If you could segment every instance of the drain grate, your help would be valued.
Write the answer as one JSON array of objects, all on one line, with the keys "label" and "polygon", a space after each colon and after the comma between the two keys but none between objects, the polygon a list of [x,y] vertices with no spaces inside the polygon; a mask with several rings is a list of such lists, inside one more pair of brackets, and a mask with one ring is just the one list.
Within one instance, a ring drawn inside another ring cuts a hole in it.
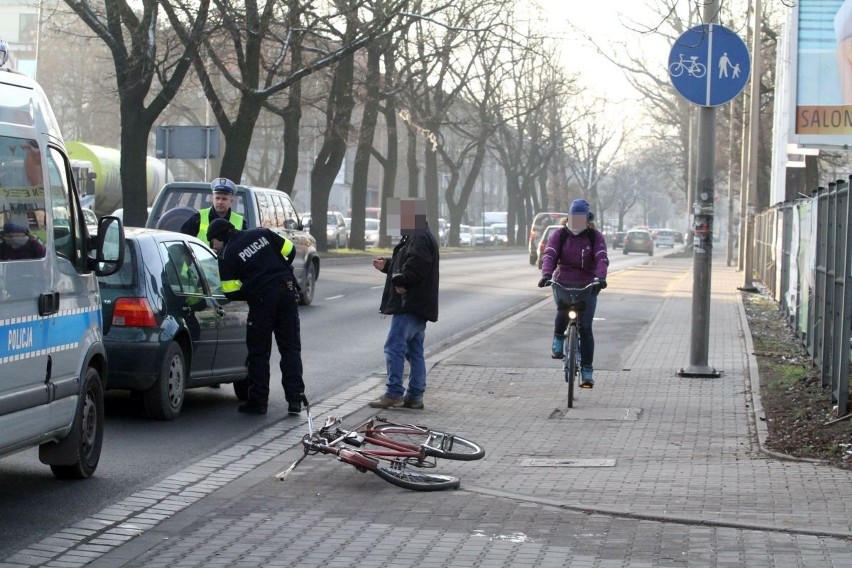
[{"label": "drain grate", "polygon": [[519,463],[523,467],[573,467],[577,468],[598,467],[613,467],[617,464],[615,459],[588,459],[566,458],[522,458]]}]

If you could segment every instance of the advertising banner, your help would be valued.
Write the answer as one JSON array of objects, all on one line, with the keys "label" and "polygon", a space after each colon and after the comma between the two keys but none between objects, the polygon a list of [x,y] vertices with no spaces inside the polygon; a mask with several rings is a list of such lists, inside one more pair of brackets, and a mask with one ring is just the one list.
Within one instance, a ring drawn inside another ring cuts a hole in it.
[{"label": "advertising banner", "polygon": [[795,25],[791,26],[791,76],[795,78],[794,104],[795,108],[791,138],[793,142],[805,145],[843,146],[852,143],[852,0],[800,0],[793,9]]}]

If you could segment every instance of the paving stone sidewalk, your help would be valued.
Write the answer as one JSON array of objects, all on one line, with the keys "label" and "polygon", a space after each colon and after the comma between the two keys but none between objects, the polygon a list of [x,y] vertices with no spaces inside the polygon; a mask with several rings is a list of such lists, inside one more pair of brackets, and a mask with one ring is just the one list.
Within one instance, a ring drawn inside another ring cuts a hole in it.
[{"label": "paving stone sidewalk", "polygon": [[[306,425],[286,420],[68,530],[16,554],[0,567],[35,566],[67,567],[352,566],[434,567],[501,566],[697,566],[852,567],[852,473],[813,463],[781,460],[760,450],[763,429],[755,363],[738,290],[743,275],[718,263],[713,264],[708,364],[721,372],[720,378],[683,378],[676,373],[690,362],[692,259],[659,258],[613,276],[598,309],[597,337],[605,337],[606,325],[618,325],[618,306],[637,301],[654,306],[652,318],[632,345],[598,344],[598,349],[622,349],[618,368],[596,368],[596,388],[579,393],[575,409],[565,409],[565,388],[559,364],[546,358],[546,342],[552,326],[552,304],[547,300],[431,358],[426,410],[387,410],[388,417],[443,427],[482,443],[488,454],[477,462],[440,462],[441,472],[461,477],[460,490],[430,493],[408,492],[325,456],[309,456],[284,483],[273,476],[302,454],[298,442]],[[376,377],[316,406],[315,415],[345,415],[349,425],[371,415],[365,403],[380,393],[384,378]]]}]

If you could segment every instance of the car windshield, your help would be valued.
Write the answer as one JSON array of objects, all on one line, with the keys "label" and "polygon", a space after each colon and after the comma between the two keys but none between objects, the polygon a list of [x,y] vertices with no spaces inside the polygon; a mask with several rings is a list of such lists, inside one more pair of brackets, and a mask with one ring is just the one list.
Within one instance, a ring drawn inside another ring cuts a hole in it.
[{"label": "car windshield", "polygon": [[370,231],[378,231],[379,229],[379,220],[367,219],[365,221],[365,230]]}]

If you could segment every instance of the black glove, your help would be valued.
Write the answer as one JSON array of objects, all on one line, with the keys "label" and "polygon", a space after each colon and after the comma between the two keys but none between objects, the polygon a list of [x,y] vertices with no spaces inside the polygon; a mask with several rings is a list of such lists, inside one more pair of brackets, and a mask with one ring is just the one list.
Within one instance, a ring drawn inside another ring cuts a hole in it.
[{"label": "black glove", "polygon": [[550,281],[552,277],[552,275],[543,275],[541,279],[540,279],[538,283],[538,287],[542,288],[550,285]]},{"label": "black glove", "polygon": [[600,279],[599,281],[598,279],[599,289],[600,290],[602,290],[606,288],[607,286],[607,281],[604,279]]}]

